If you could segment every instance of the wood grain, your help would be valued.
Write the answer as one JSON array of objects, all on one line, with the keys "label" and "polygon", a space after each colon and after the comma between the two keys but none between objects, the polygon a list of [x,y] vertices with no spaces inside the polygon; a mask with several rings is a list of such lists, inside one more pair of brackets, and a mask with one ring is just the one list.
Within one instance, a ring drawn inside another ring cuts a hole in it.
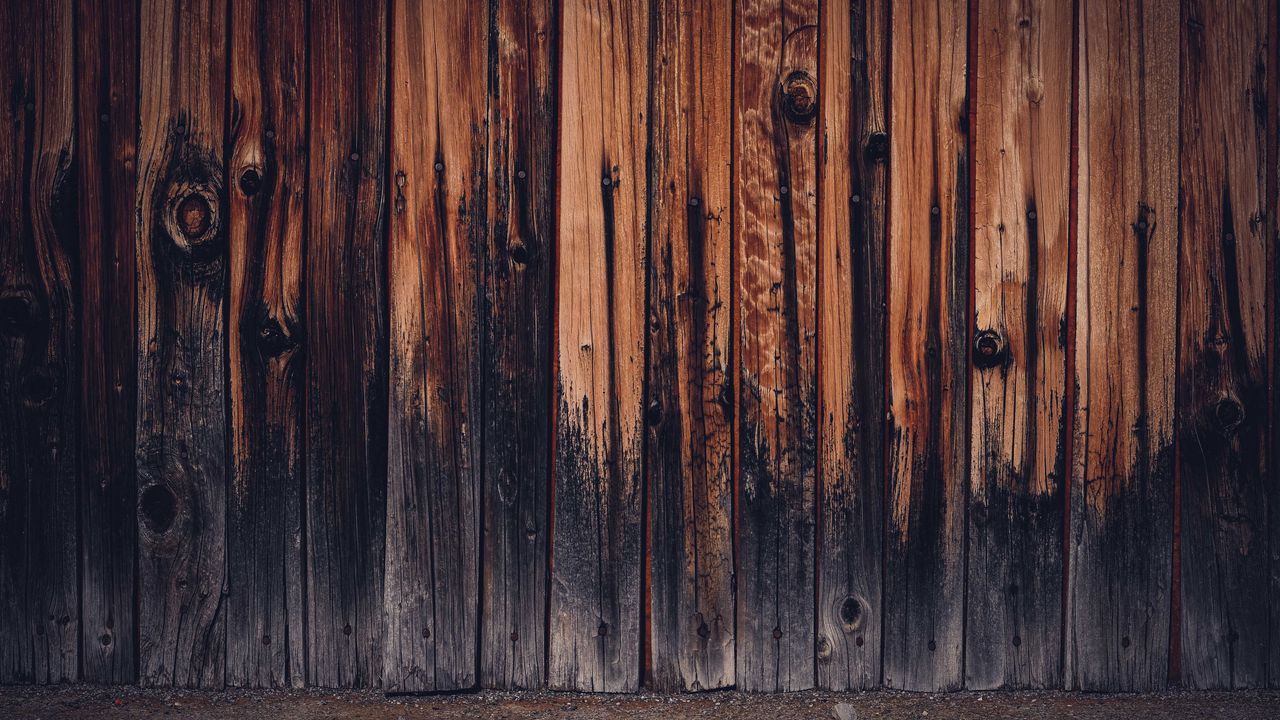
[{"label": "wood grain", "polygon": [[6,134],[0,145],[0,333],[0,683],[73,681],[78,677],[80,626],[77,568],[77,483],[79,400],[77,245],[79,241],[77,214],[73,10],[70,0],[56,0],[45,3],[7,3],[0,12],[0,83]]},{"label": "wood grain", "polygon": [[1182,4],[1181,144],[1180,223],[1181,234],[1178,348],[1178,434],[1181,493],[1181,680],[1191,688],[1254,688],[1267,686],[1269,604],[1268,515],[1268,366],[1267,287],[1275,272],[1267,223],[1268,72],[1274,72],[1269,57],[1266,1],[1221,3],[1196,0]]},{"label": "wood grain", "polygon": [[616,692],[637,690],[639,679],[644,365],[648,100],[650,7],[647,0],[565,0],[562,7],[560,86],[558,229],[555,340],[555,448],[553,542],[548,680],[551,688]]},{"label": "wood grain", "polygon": [[884,514],[884,481],[886,226],[888,167],[888,3],[878,0],[865,3],[846,1],[823,3],[821,16],[820,203],[818,310],[819,475],[820,479],[817,625],[817,685],[827,690],[875,689],[881,682],[882,575]]},{"label": "wood grain", "polygon": [[309,4],[309,157],[304,317],[306,349],[306,630],[307,684],[328,687],[378,687],[381,678],[387,434],[386,226],[387,200],[387,12],[385,0],[322,0]]},{"label": "wood grain", "polygon": [[959,689],[962,679],[966,475],[969,465],[967,434],[969,368],[967,364],[970,243],[966,89],[967,19],[965,3],[958,1],[905,0],[893,6],[891,27],[889,245],[888,333],[889,459],[885,589],[884,684],[892,688],[937,691]]},{"label": "wood grain", "polygon": [[1178,136],[1178,6],[1170,0],[1145,0],[1123,4],[1086,0],[1079,3],[1078,190],[1075,335],[1075,409],[1065,661],[1066,687],[1093,691],[1150,690],[1165,686],[1168,665],[1175,357],[1176,350],[1178,213],[1176,145],[1169,140]]},{"label": "wood grain", "polygon": [[673,0],[655,3],[654,63],[652,68],[651,255],[649,266],[649,313],[648,392],[646,403],[651,624],[649,634],[651,683],[657,690],[678,691],[713,689],[734,685],[733,489],[731,337],[731,251],[732,15],[705,2],[689,6]]},{"label": "wood grain", "polygon": [[231,128],[229,208],[230,298],[227,328],[230,372],[232,481],[228,504],[227,684],[235,686],[265,687],[302,686],[305,679],[302,523],[303,372],[301,290],[305,217],[307,122],[306,6],[302,3],[268,0],[232,0],[233,32],[230,42]]},{"label": "wood grain", "polygon": [[1060,683],[1064,503],[1067,457],[1067,306],[1068,302],[1073,12],[1071,0],[1039,0],[1030,3],[996,2],[978,5],[976,27],[976,103],[974,123],[974,340],[972,369],[971,432],[965,656],[965,687],[971,689],[1052,687]]}]

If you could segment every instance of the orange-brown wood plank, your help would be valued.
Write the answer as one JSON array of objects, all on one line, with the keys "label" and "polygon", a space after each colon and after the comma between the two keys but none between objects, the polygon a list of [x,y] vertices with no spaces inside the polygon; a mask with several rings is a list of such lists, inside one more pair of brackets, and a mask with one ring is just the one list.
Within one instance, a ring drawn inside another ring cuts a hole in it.
[{"label": "orange-brown wood plank", "polygon": [[639,682],[644,343],[645,336],[646,160],[650,6],[646,0],[565,0],[562,6],[560,90],[556,337],[554,514],[548,681],[552,688],[619,692],[636,690]]},{"label": "orange-brown wood plank", "polygon": [[970,428],[971,432],[965,651],[965,687],[971,689],[1053,687],[1061,682],[1061,626],[1067,446],[1067,312],[1068,304],[1073,8],[1072,0],[998,1],[978,5],[976,28],[976,101],[973,125],[974,179],[974,334]]},{"label": "orange-brown wood plank", "polygon": [[488,13],[474,11],[464,3],[395,3],[391,39],[391,212],[389,264],[390,300],[390,388],[383,688],[398,692],[466,689],[477,683],[480,455],[479,318],[481,259],[487,244],[486,100]]},{"label": "orange-brown wood plank", "polygon": [[819,504],[817,686],[833,691],[878,688],[881,678],[885,368],[885,257],[888,168],[887,104],[888,100],[889,2],[838,0],[822,4],[820,47],[821,55],[820,213],[818,307],[819,461],[821,488]]},{"label": "orange-brown wood plank", "polygon": [[1182,3],[1181,149],[1180,220],[1181,233],[1178,350],[1178,422],[1180,505],[1181,638],[1181,681],[1191,688],[1253,688],[1266,686],[1269,636],[1269,596],[1268,482],[1275,482],[1268,449],[1268,364],[1274,351],[1269,346],[1267,286],[1276,272],[1267,212],[1268,74],[1275,71],[1268,18],[1270,4],[1264,0],[1225,1],[1195,0]]},{"label": "orange-brown wood plank", "polygon": [[1173,427],[1176,341],[1178,216],[1177,174],[1179,9],[1174,0],[1140,0],[1130,3],[1084,0],[1079,3],[1077,124],[1078,150],[1073,469],[1070,496],[1070,538],[1064,681],[1069,689],[1093,690],[1148,690],[1165,686],[1168,671],[1173,473]]},{"label": "orange-brown wood plank", "polygon": [[227,4],[221,0],[144,0],[141,9],[140,143],[137,192],[138,240],[138,391],[139,589],[140,679],[144,685],[219,688],[224,682],[226,615],[227,372],[226,325],[228,214],[223,167],[226,112]]},{"label": "orange-brown wood plank", "polygon": [[666,691],[706,690],[734,685],[733,487],[731,338],[731,252],[732,14],[713,4],[660,0],[655,7],[655,58],[652,71],[651,255],[649,265],[649,367],[646,418],[648,429],[648,498],[651,625],[649,638],[651,685]]},{"label": "orange-brown wood plank", "polygon": [[740,0],[736,6],[734,231],[736,247],[736,381],[738,385],[737,423],[739,462],[737,593],[737,680],[739,688],[751,691],[789,691],[814,686],[814,580],[817,394],[815,369],[817,216],[818,3],[814,0]]},{"label": "orange-brown wood plank", "polygon": [[263,687],[302,686],[305,679],[303,646],[302,395],[303,372],[301,294],[305,217],[307,118],[306,7],[301,1],[233,0],[230,48],[231,110],[228,203],[230,274],[228,326],[232,472],[227,514],[227,684],[235,686]]},{"label": "orange-brown wood plank", "polygon": [[967,7],[961,0],[902,0],[891,7],[891,51],[888,339],[889,420],[884,649],[884,682],[888,687],[921,690],[959,689],[962,679],[965,524],[965,481],[968,469],[968,344],[970,235],[966,89]]},{"label": "orange-brown wood plank", "polygon": [[68,0],[35,3],[6,3],[0,13],[0,91],[3,95],[4,138],[0,141],[0,609],[0,683],[52,683],[74,681],[78,675],[80,631],[77,574],[77,471],[80,367],[77,354],[79,301],[75,254],[78,243],[73,31],[73,4]]}]

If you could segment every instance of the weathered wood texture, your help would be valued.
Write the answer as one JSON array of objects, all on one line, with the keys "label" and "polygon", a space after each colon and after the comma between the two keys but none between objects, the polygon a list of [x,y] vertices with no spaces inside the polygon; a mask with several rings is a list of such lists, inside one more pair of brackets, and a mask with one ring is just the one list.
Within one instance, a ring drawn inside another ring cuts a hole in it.
[{"label": "weathered wood texture", "polygon": [[305,640],[307,684],[329,687],[376,687],[382,676],[383,559],[386,492],[387,414],[386,247],[387,179],[387,9],[385,0],[322,0],[309,4],[309,126],[304,300],[306,397],[305,488],[306,626],[299,630]]},{"label": "weathered wood texture", "polygon": [[737,593],[737,684],[748,691],[790,691],[815,685],[814,637],[816,442],[816,326],[818,38],[818,3],[814,0],[742,0],[736,5],[734,226],[736,247],[735,368],[738,396],[736,431],[739,462]]},{"label": "weathered wood texture", "polygon": [[1078,43],[1078,187],[1074,386],[1075,400],[1065,661],[1067,688],[1094,690],[1139,690],[1163,687],[1167,678],[1171,574],[1170,559],[1174,449],[1173,432],[1177,329],[1178,167],[1176,138],[1178,134],[1178,5],[1171,0],[1142,0],[1132,3],[1080,0]]},{"label": "weathered wood texture", "polygon": [[1180,214],[1181,242],[1178,347],[1178,472],[1181,485],[1181,680],[1192,688],[1266,687],[1267,682],[1269,603],[1278,600],[1263,591],[1270,571],[1268,542],[1268,472],[1272,472],[1268,449],[1268,282],[1275,272],[1267,212],[1268,74],[1275,71],[1269,53],[1268,3],[1260,0],[1221,3],[1198,0],[1182,3]]},{"label": "weathered wood texture", "polygon": [[548,681],[552,688],[619,692],[637,689],[639,679],[644,346],[646,318],[645,295],[648,104],[650,7],[648,0],[566,0],[562,6],[560,86],[557,284],[555,331],[555,432],[554,509]]},{"label": "weathered wood texture", "polygon": [[819,44],[821,51],[820,217],[818,302],[819,474],[820,480],[816,659],[818,686],[832,691],[877,688],[881,681],[882,571],[884,515],[885,299],[886,226],[888,167],[888,2],[823,2]]},{"label": "weathered wood texture", "polygon": [[227,369],[226,303],[228,272],[228,214],[224,174],[227,62],[227,5],[222,0],[144,0],[141,7],[140,62],[140,144],[137,191],[138,242],[137,251],[138,382],[137,409],[140,679],[143,684],[218,688],[224,683],[226,619]]},{"label": "weathered wood texture", "polygon": [[967,20],[965,3],[957,1],[905,0],[892,7],[891,52],[888,327],[888,479],[884,630],[884,682],[888,687],[921,690],[956,690],[962,683],[966,475],[969,465],[967,436],[970,240],[966,75]]},{"label": "weathered wood texture", "polygon": [[490,225],[484,259],[482,398],[483,428],[480,683],[486,687],[529,688],[545,684],[550,525],[550,441],[552,306],[556,161],[558,3],[548,0],[504,0],[491,5],[489,56],[488,156]]},{"label": "weathered wood texture", "polygon": [[77,465],[80,393],[79,389],[77,248],[79,240],[75,151],[75,87],[73,83],[73,6],[69,0],[44,3],[6,3],[0,14],[0,90],[3,94],[5,136],[0,143],[0,383],[0,683],[72,681],[78,677],[80,621],[77,575]]},{"label": "weathered wood texture", "polygon": [[305,680],[303,643],[302,462],[302,390],[301,315],[307,143],[306,48],[305,4],[270,0],[233,0],[230,75],[229,225],[230,285],[228,332],[232,474],[227,513],[227,684],[258,687],[302,686]]},{"label": "weathered wood texture", "polygon": [[976,104],[973,115],[974,230],[972,388],[965,659],[965,686],[972,689],[1054,687],[1061,683],[1063,544],[1050,541],[1063,535],[1068,428],[1064,407],[1067,396],[1067,311],[1068,305],[1073,3],[1069,0],[1039,0],[1030,3],[984,2],[978,5],[976,31]]}]

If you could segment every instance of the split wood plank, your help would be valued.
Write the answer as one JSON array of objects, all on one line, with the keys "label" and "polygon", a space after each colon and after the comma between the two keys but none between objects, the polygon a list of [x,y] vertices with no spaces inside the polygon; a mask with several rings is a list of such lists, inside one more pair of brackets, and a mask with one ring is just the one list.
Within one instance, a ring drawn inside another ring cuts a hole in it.
[{"label": "split wood plank", "polygon": [[649,483],[650,684],[665,692],[707,690],[734,685],[733,484],[731,337],[731,253],[732,14],[710,4],[660,0],[656,5],[652,94],[651,234],[647,423]]},{"label": "split wood plank", "polygon": [[137,194],[138,232],[138,389],[137,460],[138,468],[140,681],[147,686],[220,688],[224,681],[225,649],[227,435],[226,333],[228,211],[224,189],[227,5],[220,0],[144,0],[141,9],[140,147]]},{"label": "split wood plank", "polygon": [[882,579],[884,514],[884,480],[886,229],[888,166],[887,107],[888,103],[889,3],[879,0],[864,3],[840,0],[822,4],[820,48],[821,54],[820,217],[818,307],[819,464],[821,483],[819,505],[817,683],[820,688],[841,691],[877,688],[881,682]]},{"label": "split wood plank", "polygon": [[305,679],[303,573],[302,361],[301,281],[305,219],[307,123],[306,6],[299,0],[233,0],[230,49],[231,129],[229,208],[230,298],[227,334],[229,341],[232,477],[228,506],[227,683],[234,687],[302,687]]},{"label": "split wood plank", "polygon": [[387,73],[388,17],[386,0],[318,0],[309,8],[309,154],[305,262],[306,426],[305,461],[306,615],[305,638],[307,684],[325,687],[378,687],[381,678],[387,437],[386,223],[387,203]]},{"label": "split wood plank", "polygon": [[889,461],[885,588],[884,684],[891,688],[934,691],[959,689],[962,680],[966,476],[968,469],[968,344],[970,236],[966,74],[967,48],[967,6],[960,0],[901,0],[892,9],[888,320],[889,348]]},{"label": "split wood plank", "polygon": [[1079,2],[1077,126],[1079,130],[1075,337],[1075,411],[1070,518],[1070,544],[1065,657],[1066,687],[1093,691],[1150,690],[1164,687],[1168,675],[1172,526],[1174,389],[1176,373],[1178,212],[1177,146],[1169,139],[1178,137],[1178,3],[1171,0],[1141,0],[1131,3],[1085,0]]},{"label": "split wood plank", "polygon": [[817,215],[818,3],[814,0],[741,0],[736,7],[735,128],[734,231],[739,253],[736,260],[739,483],[737,589],[737,683],[747,691],[789,691],[810,688],[815,683],[814,644],[816,440],[816,295]]},{"label": "split wood plank", "polygon": [[548,682],[551,688],[614,692],[633,691],[639,687],[643,432],[642,415],[646,313],[645,304],[648,100],[650,3],[646,0],[565,0],[562,7],[560,87],[558,230],[555,340],[556,346],[554,512]]},{"label": "split wood plank", "polygon": [[976,104],[974,122],[974,319],[965,655],[965,688],[972,689],[1056,687],[1061,681],[1061,625],[1067,446],[1067,326],[1069,255],[1073,3],[1069,0],[1037,0],[1033,2],[983,2],[977,10]]},{"label": "split wood plank", "polygon": [[0,609],[0,683],[53,683],[74,681],[78,678],[80,625],[77,567],[77,466],[79,421],[78,292],[75,251],[78,246],[74,63],[73,8],[71,0],[52,0],[46,3],[7,3],[0,14],[0,87],[6,136],[0,144],[0,332]]},{"label": "split wood plank", "polygon": [[488,243],[486,101],[488,14],[472,12],[464,3],[397,3],[392,21],[391,162],[393,205],[390,229],[390,392],[383,688],[390,692],[466,689],[475,685],[478,662],[480,437],[479,339],[482,260]]},{"label": "split wood plank", "polygon": [[1274,72],[1269,43],[1268,1],[1221,2],[1194,0],[1182,4],[1181,146],[1180,223],[1181,233],[1178,347],[1178,426],[1180,499],[1181,679],[1189,688],[1256,688],[1267,686],[1269,603],[1268,500],[1268,365],[1267,284],[1275,272],[1267,214],[1268,72]]}]

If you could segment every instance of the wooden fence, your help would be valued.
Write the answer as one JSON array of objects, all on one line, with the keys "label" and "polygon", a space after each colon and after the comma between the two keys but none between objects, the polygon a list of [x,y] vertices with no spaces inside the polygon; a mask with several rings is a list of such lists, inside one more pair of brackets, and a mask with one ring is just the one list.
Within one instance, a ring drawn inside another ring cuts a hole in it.
[{"label": "wooden fence", "polygon": [[1272,0],[195,0],[9,0],[0,22],[0,683],[82,681],[169,686],[362,686],[404,692],[492,687],[633,690],[1066,687],[1093,690],[1280,686],[1280,484],[1270,466],[1277,443],[1277,171],[1280,15]]}]

